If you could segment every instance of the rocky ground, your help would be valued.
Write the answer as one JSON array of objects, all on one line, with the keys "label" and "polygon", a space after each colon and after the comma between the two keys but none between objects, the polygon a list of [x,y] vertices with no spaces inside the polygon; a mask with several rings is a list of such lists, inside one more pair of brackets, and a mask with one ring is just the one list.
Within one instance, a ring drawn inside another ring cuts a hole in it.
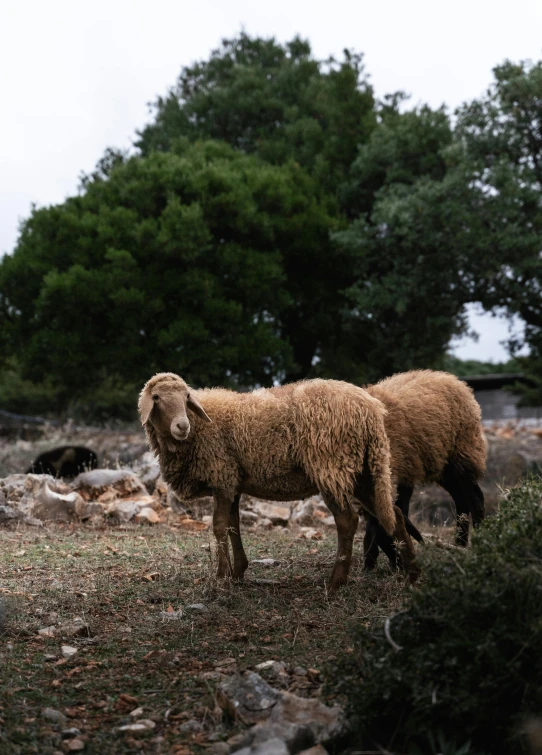
[{"label": "rocky ground", "polygon": [[[158,467],[139,430],[124,431],[65,428],[10,429],[0,437],[0,630],[0,751],[13,754],[74,752],[141,753],[272,755],[309,751],[311,755],[340,752],[341,703],[324,692],[325,669],[339,653],[349,652],[351,622],[382,625],[386,617],[400,609],[407,590],[401,577],[390,573],[383,559],[375,573],[367,575],[361,568],[362,525],[356,539],[356,553],[350,585],[333,598],[327,595],[325,579],[333,564],[336,539],[333,519],[319,497],[282,505],[243,497],[241,526],[250,565],[244,585],[223,586],[214,580],[215,546],[210,528],[212,503],[208,498],[186,504],[177,500],[161,480]],[[496,502],[500,486],[509,486],[542,466],[542,432],[534,427],[488,427],[488,474],[484,484],[489,509]],[[40,452],[68,443],[88,446],[98,453],[102,467],[66,481],[23,472]],[[446,544],[452,539],[452,510],[445,492],[431,486],[416,493],[414,517],[426,536],[427,547]]]}]

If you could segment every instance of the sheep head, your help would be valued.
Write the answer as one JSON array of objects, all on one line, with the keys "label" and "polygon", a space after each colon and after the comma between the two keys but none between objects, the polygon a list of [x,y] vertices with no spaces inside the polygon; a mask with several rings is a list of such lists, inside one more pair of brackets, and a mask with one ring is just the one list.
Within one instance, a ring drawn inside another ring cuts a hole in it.
[{"label": "sheep head", "polygon": [[212,422],[195,395],[194,391],[177,375],[173,373],[161,373],[156,375],[147,382],[140,395],[139,402],[139,410],[141,421],[143,426],[150,424],[158,436],[163,438],[167,441],[172,439],[178,442],[188,439],[191,427],[187,410],[191,411],[206,422]]}]

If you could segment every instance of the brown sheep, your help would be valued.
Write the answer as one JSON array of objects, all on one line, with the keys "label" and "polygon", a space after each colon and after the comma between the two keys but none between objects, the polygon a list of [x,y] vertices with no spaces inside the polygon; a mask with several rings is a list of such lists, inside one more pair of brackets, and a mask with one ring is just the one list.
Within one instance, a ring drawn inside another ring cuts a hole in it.
[{"label": "brown sheep", "polygon": [[[339,381],[314,380],[246,393],[239,393],[219,388],[195,391],[174,373],[161,373],[150,379],[140,393],[139,412],[151,447],[158,456],[163,477],[182,500],[212,493],[214,500],[213,529],[218,545],[218,576],[242,579],[248,563],[241,541],[239,523],[239,501],[242,493],[279,501],[303,498],[321,492],[336,521],[338,532],[338,551],[330,582],[330,589],[336,589],[347,580],[358,516],[350,504],[356,500],[371,514],[387,534],[402,544],[402,557],[411,581],[418,576],[419,571],[402,513],[393,504],[389,463],[389,445],[384,426],[384,410],[380,402],[358,387]],[[234,555],[233,568],[228,553],[228,531]]]},{"label": "brown sheep", "polygon": [[[396,504],[407,518],[413,489],[416,484],[436,482],[449,492],[455,503],[457,520],[456,543],[465,547],[468,542],[470,513],[475,527],[484,519],[484,497],[478,483],[485,470],[486,447],[481,424],[481,412],[470,388],[455,376],[445,372],[422,370],[397,374],[365,389],[386,406],[385,424],[390,443],[392,478],[398,485],[398,496]],[[364,544],[366,569],[375,568],[379,545],[388,556],[393,566],[396,562],[396,552],[390,539],[381,529],[375,519],[369,517]]]}]

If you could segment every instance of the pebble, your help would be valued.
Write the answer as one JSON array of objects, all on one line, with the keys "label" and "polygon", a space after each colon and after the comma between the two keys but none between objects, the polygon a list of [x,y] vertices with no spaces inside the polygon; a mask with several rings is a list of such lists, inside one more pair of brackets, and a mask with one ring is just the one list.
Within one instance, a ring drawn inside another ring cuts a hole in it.
[{"label": "pebble", "polygon": [[186,610],[197,612],[203,612],[208,611],[208,607],[201,603],[194,603],[196,604],[191,604],[186,606],[185,609]]},{"label": "pebble", "polygon": [[71,646],[66,645],[62,645],[61,648],[61,652],[62,656],[66,659],[70,659],[74,657],[78,652],[78,649]]},{"label": "pebble", "polygon": [[47,707],[42,710],[41,715],[51,721],[55,723],[66,723],[67,718],[62,712],[52,708]]}]

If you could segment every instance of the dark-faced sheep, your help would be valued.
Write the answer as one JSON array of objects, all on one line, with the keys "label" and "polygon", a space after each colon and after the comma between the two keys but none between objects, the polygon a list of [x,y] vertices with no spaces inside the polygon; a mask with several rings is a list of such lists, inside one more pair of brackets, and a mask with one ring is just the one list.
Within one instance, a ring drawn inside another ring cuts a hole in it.
[{"label": "dark-faced sheep", "polygon": [[[382,404],[362,389],[340,381],[311,380],[244,394],[218,388],[195,391],[174,373],[161,373],[150,379],[140,393],[139,412],[151,447],[158,456],[163,477],[181,500],[209,494],[214,496],[213,528],[218,546],[218,576],[241,579],[248,565],[239,530],[239,501],[242,493],[277,501],[299,499],[321,492],[336,521],[338,533],[338,552],[329,587],[334,590],[347,581],[358,517],[351,504],[357,501],[371,514],[387,534],[401,544],[403,562],[411,579],[415,580],[419,571],[402,513],[393,503],[389,463],[389,444],[384,427]],[[228,549],[228,532],[235,560],[231,566]]]},{"label": "dark-faced sheep", "polygon": [[62,446],[50,450],[39,455],[34,461],[26,473],[44,474],[48,474],[54,477],[74,477],[80,473],[89,470],[94,469],[98,467],[98,458],[95,452],[85,447],[77,446]]},{"label": "dark-faced sheep", "polygon": [[[449,492],[455,503],[457,520],[456,543],[465,547],[468,542],[470,514],[475,527],[484,519],[484,497],[478,483],[485,470],[486,447],[481,424],[481,412],[470,388],[455,376],[445,372],[422,370],[398,374],[366,388],[368,393],[382,402],[386,408],[385,425],[390,443],[392,478],[398,486],[397,505],[407,518],[410,500],[415,484],[436,482]],[[375,568],[379,545],[388,556],[393,566],[396,562],[396,551],[390,539],[373,518],[369,517],[364,544],[366,569]]]}]

